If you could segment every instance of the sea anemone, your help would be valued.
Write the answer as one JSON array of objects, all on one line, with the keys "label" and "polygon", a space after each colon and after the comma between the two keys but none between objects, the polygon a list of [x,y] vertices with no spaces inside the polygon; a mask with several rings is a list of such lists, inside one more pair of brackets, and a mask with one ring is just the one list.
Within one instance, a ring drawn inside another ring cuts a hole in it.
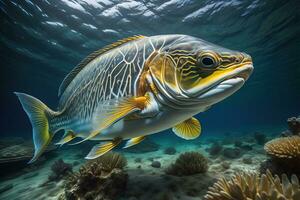
[{"label": "sea anemone", "polygon": [[210,186],[207,193],[204,198],[207,200],[293,200],[300,199],[300,187],[298,178],[294,175],[291,176],[291,182],[288,178],[284,173],[281,177],[281,181],[278,175],[273,176],[268,170],[267,173],[260,176],[255,173],[243,173],[234,175],[229,181],[224,178],[222,178],[211,187]]},{"label": "sea anemone", "polygon": [[181,154],[176,160],[174,164],[172,164],[168,169],[167,167],[166,173],[169,174],[178,176],[191,175],[201,173],[205,173],[208,169],[208,161],[206,157],[201,154],[197,152],[188,152]]},{"label": "sea anemone", "polygon": [[270,141],[265,144],[264,148],[268,155],[269,155],[276,158],[282,159],[286,159],[299,160],[300,158],[300,137],[298,136],[292,136],[290,137],[283,137],[274,139]]},{"label": "sea anemone", "polygon": [[127,162],[125,158],[119,154],[115,153],[109,153],[94,160],[88,162],[83,166],[79,170],[79,172],[73,173],[66,179],[65,186],[65,191],[63,196],[67,199],[108,199],[106,200],[114,199],[123,192],[124,192],[127,184],[128,174],[122,170],[126,165]]}]

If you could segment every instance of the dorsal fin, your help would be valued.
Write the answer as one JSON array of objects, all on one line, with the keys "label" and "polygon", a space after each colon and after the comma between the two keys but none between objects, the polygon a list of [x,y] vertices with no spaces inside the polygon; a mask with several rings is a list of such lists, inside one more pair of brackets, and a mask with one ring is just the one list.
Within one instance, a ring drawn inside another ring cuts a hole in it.
[{"label": "dorsal fin", "polygon": [[89,55],[83,60],[74,68],[71,71],[64,79],[59,87],[58,96],[62,96],[61,95],[72,81],[81,70],[89,63],[97,57],[102,54],[109,51],[110,50],[120,46],[126,43],[131,41],[140,39],[146,37],[142,35],[136,35],[131,37],[130,37],[119,40],[116,42],[106,46],[105,47],[93,52]]}]

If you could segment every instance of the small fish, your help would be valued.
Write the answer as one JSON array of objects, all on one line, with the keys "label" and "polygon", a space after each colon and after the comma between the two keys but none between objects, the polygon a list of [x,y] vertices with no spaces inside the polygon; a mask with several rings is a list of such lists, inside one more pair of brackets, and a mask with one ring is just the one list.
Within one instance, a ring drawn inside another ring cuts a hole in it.
[{"label": "small fish", "polygon": [[19,99],[32,124],[35,150],[33,158],[29,162],[34,162],[41,155],[58,130],[64,130],[65,134],[57,144],[62,145],[78,138],[82,138],[77,144],[87,140],[95,140],[106,141],[93,147],[85,159],[94,159],[111,150],[123,140],[127,140],[124,149],[140,143],[147,136],[171,128],[176,135],[188,140],[197,138],[201,132],[200,122],[193,116],[206,110],[216,103],[221,101],[240,89],[253,71],[253,66],[251,57],[245,53],[230,50],[210,43],[198,38],[186,35],[161,35],[148,37],[139,35],[121,40],[92,53],[74,68],[64,79],[59,89],[60,100],[57,112],[52,110],[39,100],[29,95],[22,93],[15,93]]}]

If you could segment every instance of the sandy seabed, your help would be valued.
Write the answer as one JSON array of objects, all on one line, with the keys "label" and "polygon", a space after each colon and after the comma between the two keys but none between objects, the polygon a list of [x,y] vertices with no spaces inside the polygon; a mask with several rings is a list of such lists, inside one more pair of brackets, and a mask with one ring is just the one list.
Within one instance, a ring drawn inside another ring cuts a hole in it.
[{"label": "sandy seabed", "polygon": [[[151,200],[149,199],[166,200],[170,199],[177,200],[199,200],[203,198],[206,193],[209,186],[212,186],[215,181],[222,176],[228,177],[241,171],[259,171],[260,163],[267,159],[262,145],[258,145],[250,135],[238,139],[244,144],[251,146],[252,150],[243,151],[237,158],[227,158],[221,153],[213,156],[209,154],[208,149],[216,142],[221,143],[223,148],[236,148],[233,140],[221,138],[217,137],[209,137],[192,141],[180,141],[166,140],[154,141],[160,145],[158,151],[143,153],[132,153],[120,150],[117,151],[125,156],[128,164],[125,169],[129,176],[126,192],[119,200]],[[18,173],[18,175],[6,177],[0,184],[0,188],[11,187],[0,194],[0,199],[15,200],[21,199],[52,200],[57,199],[64,191],[64,180],[46,183],[51,172],[50,168],[55,161],[61,158],[67,163],[73,163],[73,171],[77,171],[81,165],[85,163],[84,155],[79,148],[69,148],[65,147],[57,150],[56,156],[44,162],[34,169],[23,169],[22,173]],[[209,168],[207,173],[179,177],[165,174],[166,168],[173,164],[180,154],[189,151],[195,151],[201,153],[209,159]],[[176,153],[172,155],[167,154],[164,152],[167,147],[175,147]],[[153,161],[157,161],[162,165],[159,167],[152,167]]]}]

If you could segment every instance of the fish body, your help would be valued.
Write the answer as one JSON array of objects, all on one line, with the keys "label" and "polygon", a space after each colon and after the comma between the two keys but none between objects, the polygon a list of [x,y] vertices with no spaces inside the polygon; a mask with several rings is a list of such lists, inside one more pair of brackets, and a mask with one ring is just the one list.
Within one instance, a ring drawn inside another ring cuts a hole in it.
[{"label": "fish body", "polygon": [[[66,122],[60,129],[71,128],[75,133],[80,133],[83,138],[88,136],[84,134],[89,134],[99,123],[96,115],[98,115],[97,110],[103,103],[103,102],[124,97],[137,96],[143,95],[144,94],[139,94],[143,83],[140,82],[140,78],[143,73],[145,63],[153,52],[158,51],[165,45],[171,42],[175,36],[168,38],[160,37],[162,36],[147,37],[139,36],[138,39],[128,42],[118,48],[114,48],[107,52],[97,57],[85,66],[83,70],[76,76],[61,95],[60,104],[59,106],[63,113],[61,119],[56,118],[55,120]],[[67,120],[63,119],[65,117],[69,118]]]},{"label": "fish body", "polygon": [[116,146],[124,139],[128,139],[125,149],[142,141],[146,136],[172,127],[175,134],[185,139],[193,139],[199,136],[201,132],[200,122],[193,116],[208,109],[214,104],[228,97],[240,88],[251,74],[253,67],[251,57],[247,54],[226,49],[192,36],[182,35],[159,35],[150,37],[142,36],[136,36],[119,41],[91,54],[72,70],[65,78],[59,89],[60,100],[57,112],[53,111],[40,101],[32,96],[21,93],[16,93],[33,126],[33,135],[35,147],[35,154],[31,162],[35,161],[41,154],[55,133],[60,130],[65,130],[65,134],[59,144],[63,144],[79,137],[83,139],[79,143],[88,140],[107,140],[107,143],[94,146],[86,158],[92,159],[102,155]]}]

